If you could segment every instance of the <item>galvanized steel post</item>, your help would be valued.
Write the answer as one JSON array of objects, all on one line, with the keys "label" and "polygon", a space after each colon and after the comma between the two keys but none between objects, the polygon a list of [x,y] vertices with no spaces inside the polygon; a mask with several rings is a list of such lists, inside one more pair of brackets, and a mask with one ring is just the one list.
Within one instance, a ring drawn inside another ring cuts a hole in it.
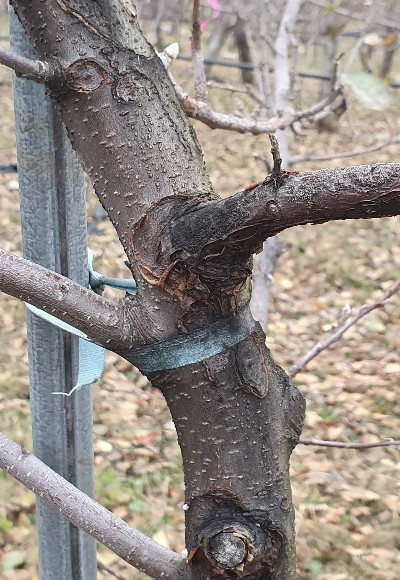
[{"label": "galvanized steel post", "polygon": [[[22,233],[24,257],[62,274],[84,285],[88,284],[85,197],[84,176],[52,103],[45,93],[44,87],[33,82],[15,78],[14,83],[19,184],[20,188]],[[52,395],[53,390],[67,392],[72,389],[77,374],[78,356],[77,339],[28,312],[27,319],[33,440],[34,453],[42,460],[69,481],[89,495],[93,494],[92,403],[90,387],[86,387],[70,396]],[[94,539],[78,530],[54,511],[41,502],[40,497],[37,501],[37,519],[39,542],[40,576],[42,580],[94,580],[96,576],[96,548]],[[11,8],[10,12],[11,46],[14,51],[27,56],[33,56],[22,26]]]}]

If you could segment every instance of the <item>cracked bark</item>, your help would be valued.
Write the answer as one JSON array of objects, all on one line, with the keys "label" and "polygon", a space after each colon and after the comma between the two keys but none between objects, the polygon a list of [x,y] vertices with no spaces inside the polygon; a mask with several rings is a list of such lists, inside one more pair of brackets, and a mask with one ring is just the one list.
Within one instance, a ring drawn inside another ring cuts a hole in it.
[{"label": "cracked bark", "polygon": [[[63,82],[48,87],[71,139],[117,232],[139,287],[138,298],[123,301],[121,340],[111,343],[114,351],[124,352],[128,345],[152,344],[217,322],[246,309],[250,298],[251,253],[268,237],[292,225],[353,217],[370,217],[399,214],[398,165],[298,175],[285,174],[226,200],[219,200],[210,183],[196,137],[182,109],[163,66],[137,25],[135,12],[115,0],[11,0],[40,60],[52,62],[63,75]],[[186,543],[192,578],[238,578],[287,580],[295,577],[294,519],[289,480],[289,457],[302,429],[305,401],[283,371],[272,361],[259,325],[250,336],[220,354],[182,368],[147,374],[153,384],[164,393],[175,423],[182,452],[186,486]],[[30,287],[26,298],[42,301],[47,299]],[[12,293],[5,280],[0,287]]]}]

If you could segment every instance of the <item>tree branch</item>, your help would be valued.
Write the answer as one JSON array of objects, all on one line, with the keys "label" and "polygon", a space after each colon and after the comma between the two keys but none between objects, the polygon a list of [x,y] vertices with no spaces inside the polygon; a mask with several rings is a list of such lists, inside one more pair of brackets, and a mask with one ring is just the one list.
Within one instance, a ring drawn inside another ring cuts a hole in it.
[{"label": "tree branch", "polygon": [[124,348],[131,349],[138,341],[135,331],[131,327],[127,328],[126,315],[127,308],[135,308],[135,304],[130,298],[119,304],[103,298],[69,279],[27,260],[0,249],[0,290],[23,301],[28,302],[84,332],[93,341],[111,350]]},{"label": "tree branch", "polygon": [[16,54],[4,48],[0,47],[0,63],[14,70],[18,76],[35,81],[39,83],[49,84],[60,78],[60,75],[56,72],[55,68],[50,66],[48,62],[37,60],[32,60]]},{"label": "tree branch", "polygon": [[192,37],[191,41],[193,73],[194,77],[194,84],[195,98],[200,101],[207,102],[207,91],[206,78],[204,66],[204,60],[201,51],[201,40],[202,34],[200,18],[201,7],[200,4],[200,0],[193,0],[192,25]]},{"label": "tree branch", "polygon": [[57,510],[76,526],[89,534],[105,545],[127,562],[152,577],[174,580],[190,578],[187,568],[180,556],[158,544],[137,530],[133,528],[68,482],[38,459],[23,448],[0,433],[0,467],[32,491],[51,507]]},{"label": "tree branch", "polygon": [[327,337],[321,340],[305,355],[296,363],[291,368],[288,372],[288,375],[293,378],[312,360],[318,356],[321,352],[342,338],[343,334],[350,328],[356,324],[359,320],[374,310],[378,308],[384,307],[387,303],[390,297],[400,290],[400,280],[399,280],[387,290],[380,300],[376,301],[370,305],[366,304],[360,307],[357,311],[354,316],[350,318],[343,324]]},{"label": "tree branch", "polygon": [[333,447],[337,448],[354,449],[367,449],[381,447],[387,447],[391,446],[400,448],[400,441],[396,441],[392,439],[386,439],[381,441],[370,443],[357,443],[334,441],[314,439],[302,438],[299,441],[299,443],[307,446],[315,445],[313,446]]},{"label": "tree branch", "polygon": [[174,248],[180,247],[190,254],[200,257],[203,261],[211,259],[223,259],[235,252],[244,255],[249,255],[257,250],[265,239],[293,226],[310,223],[317,224],[333,220],[354,219],[392,216],[400,214],[400,164],[376,164],[336,169],[326,169],[314,172],[294,173],[284,172],[278,180],[269,175],[262,183],[253,185],[232,197],[199,205],[198,209],[181,217],[172,224],[172,236]]},{"label": "tree branch", "polygon": [[330,106],[341,92],[341,87],[330,94],[325,98],[311,107],[298,112],[286,111],[280,116],[276,115],[267,119],[263,118],[258,115],[241,117],[237,115],[222,113],[213,110],[209,104],[191,97],[179,86],[170,74],[170,78],[174,85],[178,97],[181,102],[183,108],[188,116],[205,124],[213,129],[221,129],[235,131],[241,133],[250,133],[254,135],[258,135],[268,133],[273,133],[278,129],[284,129],[292,125],[295,121],[299,121],[304,118],[311,118]]}]

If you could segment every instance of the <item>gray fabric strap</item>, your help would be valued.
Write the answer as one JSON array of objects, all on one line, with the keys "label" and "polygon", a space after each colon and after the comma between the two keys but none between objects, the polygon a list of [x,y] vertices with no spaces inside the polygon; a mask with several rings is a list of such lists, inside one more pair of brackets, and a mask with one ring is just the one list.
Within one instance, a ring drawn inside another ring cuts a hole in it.
[{"label": "gray fabric strap", "polygon": [[186,335],[181,335],[128,352],[116,352],[143,372],[154,372],[177,368],[202,361],[222,352],[243,340],[257,327],[248,307],[236,316],[223,319],[208,326],[194,331]]}]

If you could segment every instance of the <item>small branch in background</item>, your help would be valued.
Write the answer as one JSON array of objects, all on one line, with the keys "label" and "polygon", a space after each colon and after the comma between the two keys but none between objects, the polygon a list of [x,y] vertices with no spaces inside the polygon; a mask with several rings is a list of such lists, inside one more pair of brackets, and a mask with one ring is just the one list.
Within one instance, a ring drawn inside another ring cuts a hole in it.
[{"label": "small branch in background", "polygon": [[216,128],[235,131],[242,133],[249,133],[256,135],[275,132],[278,129],[283,129],[289,127],[296,121],[300,121],[304,118],[311,118],[330,106],[330,105],[339,93],[339,91],[333,95],[329,95],[321,101],[310,108],[295,112],[287,112],[280,116],[275,115],[265,119],[261,117],[254,118],[253,116],[241,117],[237,115],[221,113],[214,111],[209,104],[193,98],[177,84],[170,73],[171,80],[174,85],[178,97],[187,115],[192,118],[200,121],[211,128],[216,129]]},{"label": "small branch in background", "polygon": [[269,317],[270,291],[274,273],[276,270],[279,258],[282,252],[282,245],[278,237],[274,236],[266,240],[263,244],[263,249],[261,253],[255,256],[252,277],[252,293],[250,307],[253,318],[260,323],[264,331],[267,332],[268,321]]},{"label": "small branch in background", "polygon": [[[290,61],[289,57],[290,47],[294,42],[294,31],[302,0],[287,0],[284,5],[274,45],[275,52],[274,57],[275,80],[274,85],[274,110],[279,117],[283,117],[288,113],[293,112],[293,80],[290,73]],[[287,164],[288,154],[288,135],[284,127],[277,128],[277,135],[280,140],[281,152],[284,163]]]},{"label": "small branch in background", "polygon": [[18,76],[41,83],[47,84],[52,81],[56,80],[57,76],[55,70],[50,67],[49,63],[37,60],[33,60],[23,57],[4,48],[0,47],[0,63],[14,70]]},{"label": "small branch in background", "polygon": [[192,35],[191,42],[194,83],[194,89],[195,99],[203,102],[207,102],[207,91],[205,70],[203,57],[201,53],[201,38],[202,34],[200,18],[201,7],[200,4],[200,0],[193,0],[193,12]]},{"label": "small branch in background", "polygon": [[102,572],[106,572],[109,575],[117,579],[118,580],[128,580],[128,578],[127,577],[115,572],[113,569],[106,565],[101,562],[102,561],[97,560],[97,569]]},{"label": "small branch in background", "polygon": [[351,449],[361,449],[359,450],[381,447],[400,447],[400,442],[398,439],[397,441],[389,438],[381,441],[370,443],[356,443],[336,441],[323,440],[315,439],[301,438],[298,443],[308,446],[318,446]]},{"label": "small branch in background", "polygon": [[[325,0],[308,0],[308,3],[310,3],[328,11],[344,16],[347,18],[359,21],[365,22],[365,16],[361,14],[359,8],[353,10],[349,10],[338,5],[332,9],[333,5],[329,2],[325,2]],[[374,20],[374,26],[383,26],[388,27],[395,30],[400,30],[400,26],[394,19],[390,20],[386,18],[381,18],[378,14]]]},{"label": "small branch in background", "polygon": [[264,64],[260,64],[259,69],[259,84],[262,103],[261,103],[265,110],[268,115],[272,115],[272,111],[273,109],[272,104],[271,87],[271,83],[269,77],[269,69],[268,65]]},{"label": "small branch in background", "polygon": [[[228,114],[215,111],[208,103],[201,99],[191,97],[176,81],[168,67],[168,73],[177,95],[188,117],[195,119],[214,129],[220,129],[229,130],[241,133],[249,133],[255,135],[259,135],[267,133],[271,133],[291,127],[303,119],[312,119],[323,113],[328,114],[336,98],[342,94],[342,87],[339,87],[321,100],[311,107],[300,111],[287,111],[280,115],[272,115],[267,118],[263,116],[253,114],[246,116],[240,116],[237,114]],[[249,95],[256,100],[260,98],[253,92]],[[207,83],[204,76],[204,82]]]},{"label": "small branch in background", "polygon": [[43,502],[56,510],[76,526],[94,537],[131,565],[139,569],[153,578],[163,578],[171,580],[188,579],[187,567],[180,556],[172,551],[165,548],[126,523],[71,484],[33,455],[19,445],[0,433],[0,468],[4,470],[10,475],[41,498]]},{"label": "small branch in background", "polygon": [[289,160],[291,165],[308,161],[317,162],[327,161],[352,157],[359,156],[370,153],[379,151],[391,145],[398,144],[400,143],[400,138],[394,137],[389,139],[383,143],[362,149],[363,150],[343,152],[331,155],[321,156],[315,156],[311,153],[299,156],[294,157]]},{"label": "small branch in background", "polygon": [[399,280],[387,290],[380,300],[376,301],[370,305],[366,304],[360,307],[355,314],[345,322],[330,335],[327,337],[321,340],[305,355],[296,363],[292,366],[288,372],[289,377],[294,378],[299,372],[305,368],[308,363],[319,355],[323,351],[342,338],[343,334],[350,328],[356,324],[359,320],[374,310],[385,306],[393,295],[400,290],[400,280]]},{"label": "small branch in background", "polygon": [[264,106],[263,100],[261,98],[254,86],[248,84],[235,86],[226,82],[211,80],[207,80],[207,87],[224,90],[237,93],[245,94],[252,98],[258,105]]},{"label": "small branch in background", "polygon": [[[239,92],[247,92],[265,111],[265,104],[260,96],[254,88],[236,89],[230,85],[222,85],[211,82],[207,83],[204,71],[204,63],[201,56],[201,74],[198,78],[198,88],[204,85],[205,95],[193,98],[177,83],[169,67],[170,61],[166,63],[162,52],[160,57],[168,70],[168,74],[184,110],[188,116],[203,123],[212,129],[223,129],[240,133],[250,133],[254,135],[262,135],[266,133],[274,133],[278,130],[283,130],[289,127],[294,128],[294,124],[300,122],[304,119],[313,120],[319,116],[329,114],[336,99],[342,95],[342,87],[336,83],[336,88],[320,101],[308,108],[300,111],[288,110],[279,114],[270,114],[267,118],[255,110],[249,115],[228,114],[215,111],[206,101],[207,97],[207,85]],[[200,40],[195,40],[195,49],[199,44]],[[196,50],[192,50],[192,58],[194,55]],[[191,59],[195,65],[195,59]]]}]

